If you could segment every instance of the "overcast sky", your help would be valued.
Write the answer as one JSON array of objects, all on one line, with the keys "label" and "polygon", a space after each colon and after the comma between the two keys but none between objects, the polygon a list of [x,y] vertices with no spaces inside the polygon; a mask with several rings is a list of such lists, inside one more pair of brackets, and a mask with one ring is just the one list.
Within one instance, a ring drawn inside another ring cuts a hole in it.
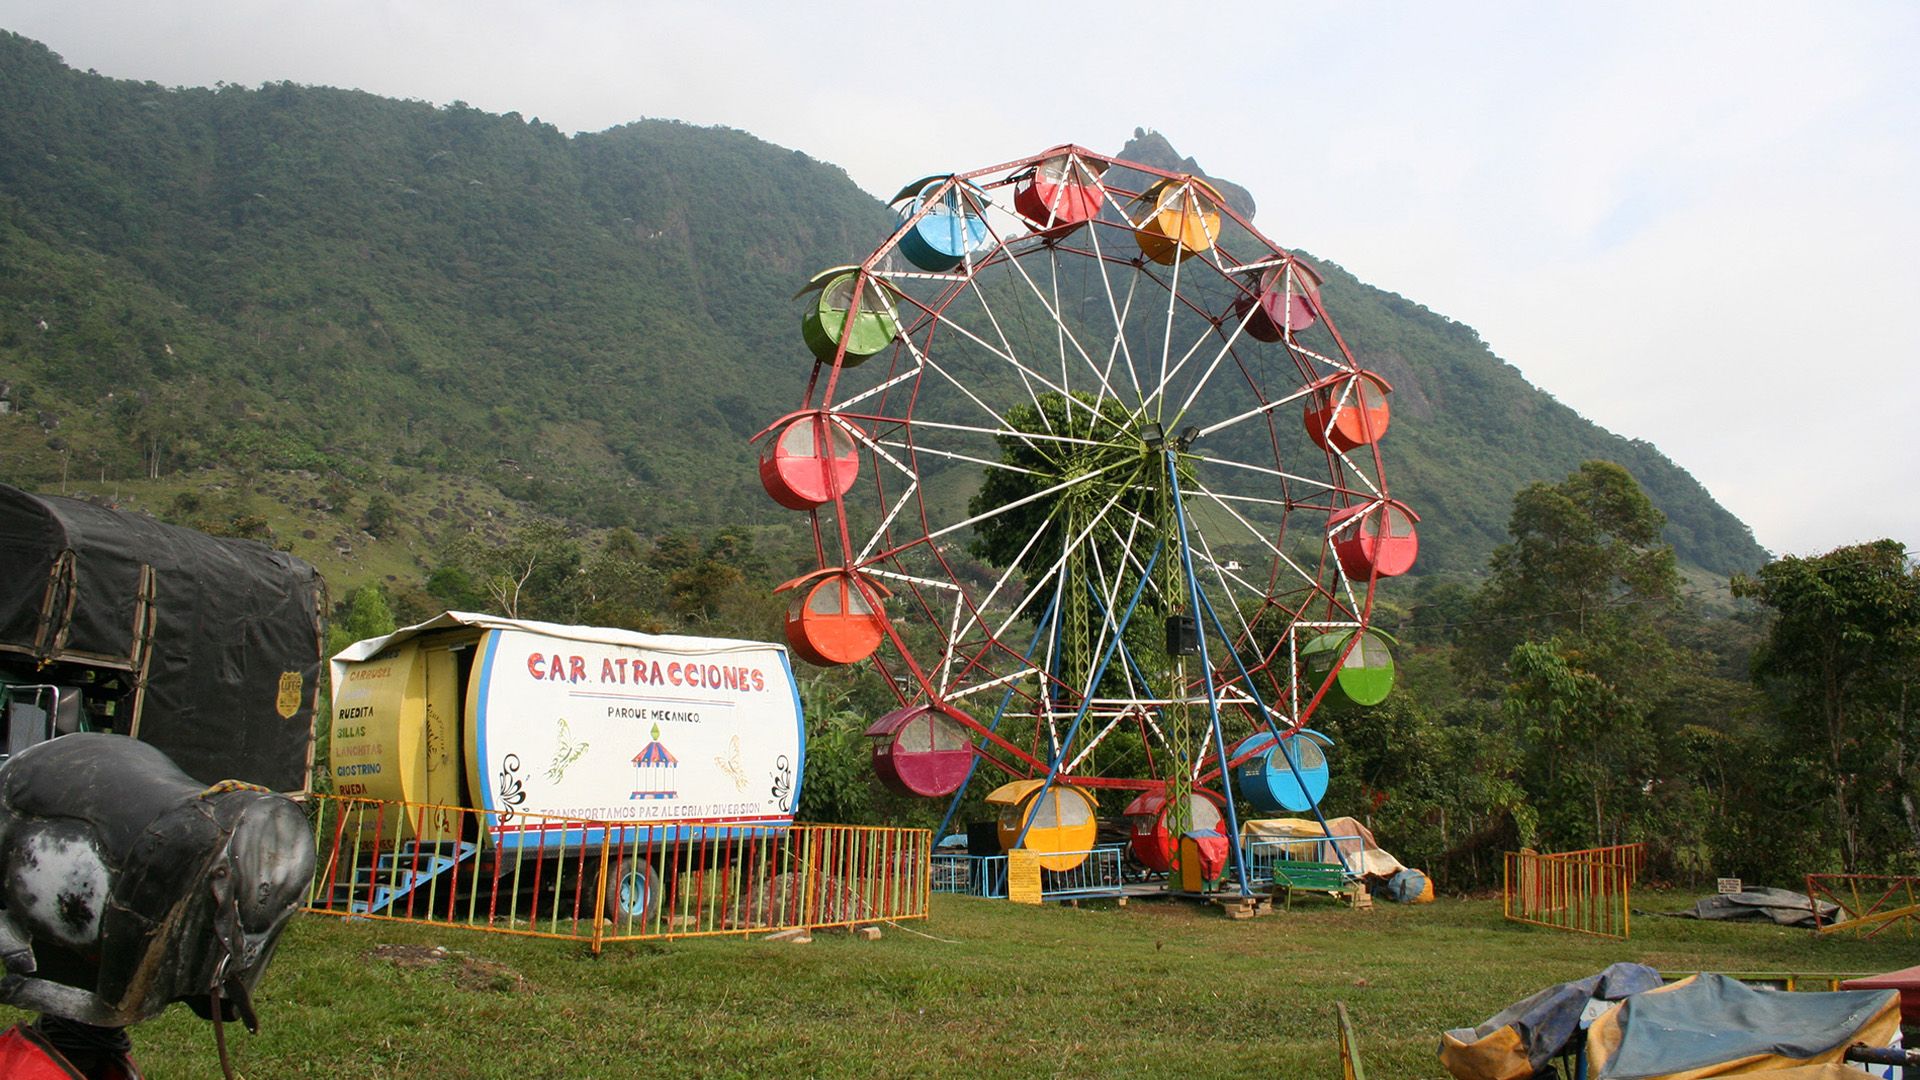
[{"label": "overcast sky", "polygon": [[74,67],[177,86],[290,80],[540,117],[571,133],[657,116],[738,128],[844,167],[860,186],[884,198],[915,176],[990,164],[1068,141],[1116,152],[1136,125],[1157,129],[1205,168],[1253,191],[1261,231],[1469,325],[1534,383],[1609,430],[1654,443],[1700,480],[1774,552],[1804,554],[1889,535],[1920,551],[1920,468],[1912,445],[1920,400],[1920,3],[1417,3],[873,3],[430,0],[0,0],[0,26],[46,43]]}]

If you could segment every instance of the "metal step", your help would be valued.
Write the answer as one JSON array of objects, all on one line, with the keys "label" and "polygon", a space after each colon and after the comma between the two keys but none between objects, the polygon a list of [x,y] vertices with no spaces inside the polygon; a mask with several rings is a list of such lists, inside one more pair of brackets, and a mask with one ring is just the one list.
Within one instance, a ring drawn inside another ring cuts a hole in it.
[{"label": "metal step", "polygon": [[478,845],[467,841],[408,842],[381,854],[370,864],[357,867],[335,882],[329,900],[329,907],[345,906],[356,914],[383,913],[449,870],[470,859],[477,853]]}]

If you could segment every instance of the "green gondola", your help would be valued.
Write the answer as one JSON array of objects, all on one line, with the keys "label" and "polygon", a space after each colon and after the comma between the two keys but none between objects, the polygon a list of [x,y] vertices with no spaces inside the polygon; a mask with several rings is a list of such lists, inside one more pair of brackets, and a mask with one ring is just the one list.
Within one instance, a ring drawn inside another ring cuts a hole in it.
[{"label": "green gondola", "polygon": [[1369,706],[1378,704],[1390,694],[1395,680],[1395,666],[1390,647],[1398,642],[1380,630],[1369,629],[1361,633],[1361,637],[1342,663],[1340,658],[1355,630],[1337,631],[1316,636],[1301,648],[1301,657],[1312,682],[1318,685],[1337,664],[1339,669],[1330,691],[1356,705]]},{"label": "green gondola", "polygon": [[797,296],[817,291],[819,295],[806,309],[802,319],[802,335],[810,351],[821,362],[832,363],[838,353],[842,338],[847,339],[843,366],[853,366],[887,348],[899,335],[899,325],[893,309],[893,298],[878,278],[869,276],[861,293],[858,313],[848,318],[860,272],[857,267],[836,267],[815,275]]}]

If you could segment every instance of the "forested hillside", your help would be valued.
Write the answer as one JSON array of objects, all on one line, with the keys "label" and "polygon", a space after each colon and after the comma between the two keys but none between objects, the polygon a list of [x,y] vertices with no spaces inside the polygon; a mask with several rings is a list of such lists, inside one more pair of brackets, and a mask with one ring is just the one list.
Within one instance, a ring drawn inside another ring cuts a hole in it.
[{"label": "forested hillside", "polygon": [[650,121],[571,140],[542,122],[294,85],[171,90],[72,72],[39,46],[13,36],[0,40],[0,206],[5,289],[0,364],[16,409],[41,421],[60,446],[14,422],[7,436],[9,478],[30,486],[59,480],[63,451],[79,477],[153,475],[242,460],[271,468],[347,471],[372,478],[396,470],[466,473],[554,513],[595,523],[634,522],[667,509],[697,524],[761,511],[745,439],[805,373],[787,300],[796,285],[885,226],[885,211],[835,169],[735,132]]},{"label": "forested hillside", "polygon": [[[784,520],[757,488],[746,438],[796,401],[808,364],[790,295],[812,272],[865,254],[888,225],[887,210],[835,168],[734,131],[652,120],[571,138],[539,120],[290,84],[172,89],[74,71],[34,41],[0,35],[0,379],[10,414],[0,418],[1,474],[21,486],[110,486],[232,468],[336,479],[336,489],[405,491],[445,481],[467,495],[447,502],[443,526],[498,497],[584,525],[707,526]],[[1503,532],[1515,488],[1599,457],[1627,464],[1665,513],[1682,562],[1720,573],[1755,567],[1763,556],[1747,529],[1653,447],[1604,433],[1526,382],[1464,327],[1325,265],[1329,303],[1356,351],[1398,386],[1391,461],[1395,490],[1425,514],[1423,573],[1478,574]],[[1188,167],[1162,136],[1143,132],[1126,150],[1151,163]],[[338,506],[295,478],[296,502]],[[423,516],[418,544],[437,543]]]}]

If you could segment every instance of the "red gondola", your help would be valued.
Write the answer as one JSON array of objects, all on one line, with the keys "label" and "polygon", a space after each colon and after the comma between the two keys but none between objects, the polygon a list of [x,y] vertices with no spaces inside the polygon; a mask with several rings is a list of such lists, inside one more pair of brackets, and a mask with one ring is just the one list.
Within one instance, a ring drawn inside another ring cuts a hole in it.
[{"label": "red gondola", "polygon": [[1349,578],[1362,581],[1375,577],[1392,577],[1408,572],[1416,560],[1419,541],[1415,527],[1418,517],[1410,508],[1395,500],[1387,499],[1377,502],[1361,504],[1337,511],[1329,516],[1329,533],[1340,565]]},{"label": "red gondola", "polygon": [[[1165,873],[1172,869],[1178,850],[1179,838],[1173,835],[1167,820],[1168,800],[1164,789],[1142,792],[1122,811],[1130,826],[1129,846],[1134,858],[1154,871]],[[1224,804],[1220,797],[1211,791],[1195,790],[1188,794],[1189,820],[1186,832],[1215,833],[1224,834]]]},{"label": "red gondola", "polygon": [[846,494],[858,476],[858,452],[856,442],[827,412],[816,412],[798,414],[777,428],[775,434],[767,440],[759,459],[759,476],[766,491],[780,506],[796,510],[810,510]]},{"label": "red gondola", "polygon": [[1083,161],[1077,154],[1063,154],[1043,161],[1037,165],[1028,181],[1015,191],[1014,208],[1032,224],[1039,234],[1050,239],[1063,237],[1099,214],[1105,197],[1100,178],[1106,167],[1104,163]]}]

